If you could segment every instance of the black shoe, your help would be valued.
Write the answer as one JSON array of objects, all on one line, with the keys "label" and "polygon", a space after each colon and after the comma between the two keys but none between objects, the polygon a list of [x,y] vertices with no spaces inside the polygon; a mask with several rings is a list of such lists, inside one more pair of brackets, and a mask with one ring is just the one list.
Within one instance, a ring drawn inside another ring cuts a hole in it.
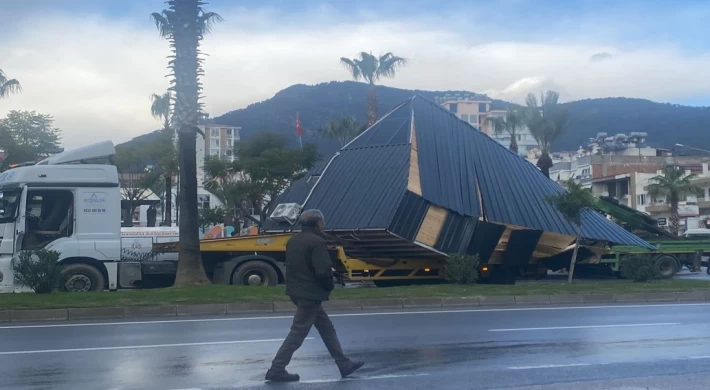
[{"label": "black shoe", "polygon": [[265,379],[266,381],[279,382],[295,382],[300,380],[300,376],[297,374],[292,374],[288,373],[285,369],[283,370],[277,370],[269,369],[266,374]]},{"label": "black shoe", "polygon": [[357,370],[364,366],[365,362],[363,361],[348,361],[348,362],[341,365],[339,365],[339,369],[342,376],[344,378],[350,375],[356,371]]}]

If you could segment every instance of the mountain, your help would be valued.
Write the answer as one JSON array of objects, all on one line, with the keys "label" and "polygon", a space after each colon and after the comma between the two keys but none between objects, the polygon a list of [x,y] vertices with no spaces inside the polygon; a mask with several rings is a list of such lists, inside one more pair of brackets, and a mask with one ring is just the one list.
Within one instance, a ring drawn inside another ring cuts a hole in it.
[{"label": "mountain", "polygon": [[[586,145],[591,137],[595,137],[598,132],[605,132],[610,135],[635,131],[647,132],[650,146],[672,148],[677,142],[710,149],[710,107],[692,107],[627,98],[605,98],[601,99],[587,99],[563,104],[569,109],[569,124],[568,131],[559,142],[554,145],[554,150],[575,150],[581,145]],[[354,116],[360,123],[366,123],[366,106],[367,84],[348,81],[324,83],[312,86],[300,84],[289,87],[277,93],[274,97],[225,114],[213,119],[215,123],[242,127],[241,138],[248,138],[256,132],[268,130],[281,133],[288,137],[292,145],[298,145],[298,139],[295,133],[295,118],[298,111],[304,132],[303,142],[317,142],[322,155],[332,155],[339,147],[335,141],[319,137],[318,130],[329,120],[348,115]],[[465,91],[434,91],[406,90],[381,86],[377,88],[378,102],[378,115],[383,115],[415,94],[431,100],[438,96],[457,94],[472,94]],[[492,99],[492,109],[504,109],[513,105],[505,101]],[[139,137],[123,145],[129,146],[137,142]]]}]

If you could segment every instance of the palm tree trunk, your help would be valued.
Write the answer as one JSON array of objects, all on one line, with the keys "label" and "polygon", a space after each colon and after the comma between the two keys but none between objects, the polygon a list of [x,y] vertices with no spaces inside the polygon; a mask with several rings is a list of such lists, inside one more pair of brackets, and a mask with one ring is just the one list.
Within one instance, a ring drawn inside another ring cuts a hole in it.
[{"label": "palm tree trunk", "polygon": [[518,154],[518,146],[517,142],[516,137],[515,135],[511,135],[511,140],[509,149],[515,153]]},{"label": "palm tree trunk", "polygon": [[537,166],[545,176],[545,177],[549,178],[549,171],[553,164],[550,156],[548,152],[543,152],[540,158],[538,159]]},{"label": "palm tree trunk", "polygon": [[680,231],[680,227],[678,209],[678,201],[671,199],[670,222],[670,229],[672,234],[677,236]]},{"label": "palm tree trunk", "polygon": [[168,173],[165,177],[165,205],[164,222],[163,220],[164,225],[169,227],[172,226],[172,173]]},{"label": "palm tree trunk", "polygon": [[201,257],[199,238],[199,216],[197,204],[197,181],[196,148],[197,124],[199,107],[198,102],[199,95],[198,78],[198,50],[200,35],[200,26],[198,26],[199,10],[198,0],[173,0],[173,6],[179,22],[174,26],[174,47],[175,55],[173,68],[175,83],[176,102],[175,107],[178,129],[178,156],[180,181],[179,188],[180,193],[179,206],[180,210],[179,233],[180,244],[179,248],[178,267],[175,282],[175,286],[196,285],[208,283]]},{"label": "palm tree trunk", "polygon": [[368,128],[373,125],[377,120],[377,102],[376,87],[374,83],[369,84],[367,102],[367,126]]},{"label": "palm tree trunk", "polygon": [[574,273],[579,245],[581,233],[581,228],[579,225],[577,228],[577,234],[575,242],[575,246],[573,252],[570,264],[570,266],[568,278],[568,284],[572,284]]}]

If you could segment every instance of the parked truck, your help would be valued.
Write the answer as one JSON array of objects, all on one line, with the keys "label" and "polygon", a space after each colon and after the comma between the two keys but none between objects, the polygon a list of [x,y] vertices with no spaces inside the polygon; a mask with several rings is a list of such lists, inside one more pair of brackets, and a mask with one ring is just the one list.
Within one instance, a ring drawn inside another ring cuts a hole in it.
[{"label": "parked truck", "polygon": [[671,278],[684,267],[694,269],[698,264],[693,263],[695,257],[710,253],[710,240],[696,230],[691,234],[680,236],[674,235],[657,225],[657,221],[649,216],[634,209],[621,204],[615,199],[603,196],[598,198],[594,207],[599,211],[609,215],[629,230],[637,232],[657,248],[653,251],[649,251],[642,248],[627,246],[615,246],[611,252],[601,256],[600,264],[608,271],[615,275],[619,274],[620,261],[626,256],[641,254],[647,255],[652,257],[657,272],[664,278]]}]

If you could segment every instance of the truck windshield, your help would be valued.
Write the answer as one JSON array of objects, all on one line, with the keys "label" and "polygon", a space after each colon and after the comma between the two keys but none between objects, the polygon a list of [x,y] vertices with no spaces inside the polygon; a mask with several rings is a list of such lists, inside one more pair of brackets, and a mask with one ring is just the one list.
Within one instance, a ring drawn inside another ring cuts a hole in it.
[{"label": "truck windshield", "polygon": [[5,190],[0,192],[0,223],[4,223],[11,222],[17,217],[17,211],[20,201],[21,190]]}]

